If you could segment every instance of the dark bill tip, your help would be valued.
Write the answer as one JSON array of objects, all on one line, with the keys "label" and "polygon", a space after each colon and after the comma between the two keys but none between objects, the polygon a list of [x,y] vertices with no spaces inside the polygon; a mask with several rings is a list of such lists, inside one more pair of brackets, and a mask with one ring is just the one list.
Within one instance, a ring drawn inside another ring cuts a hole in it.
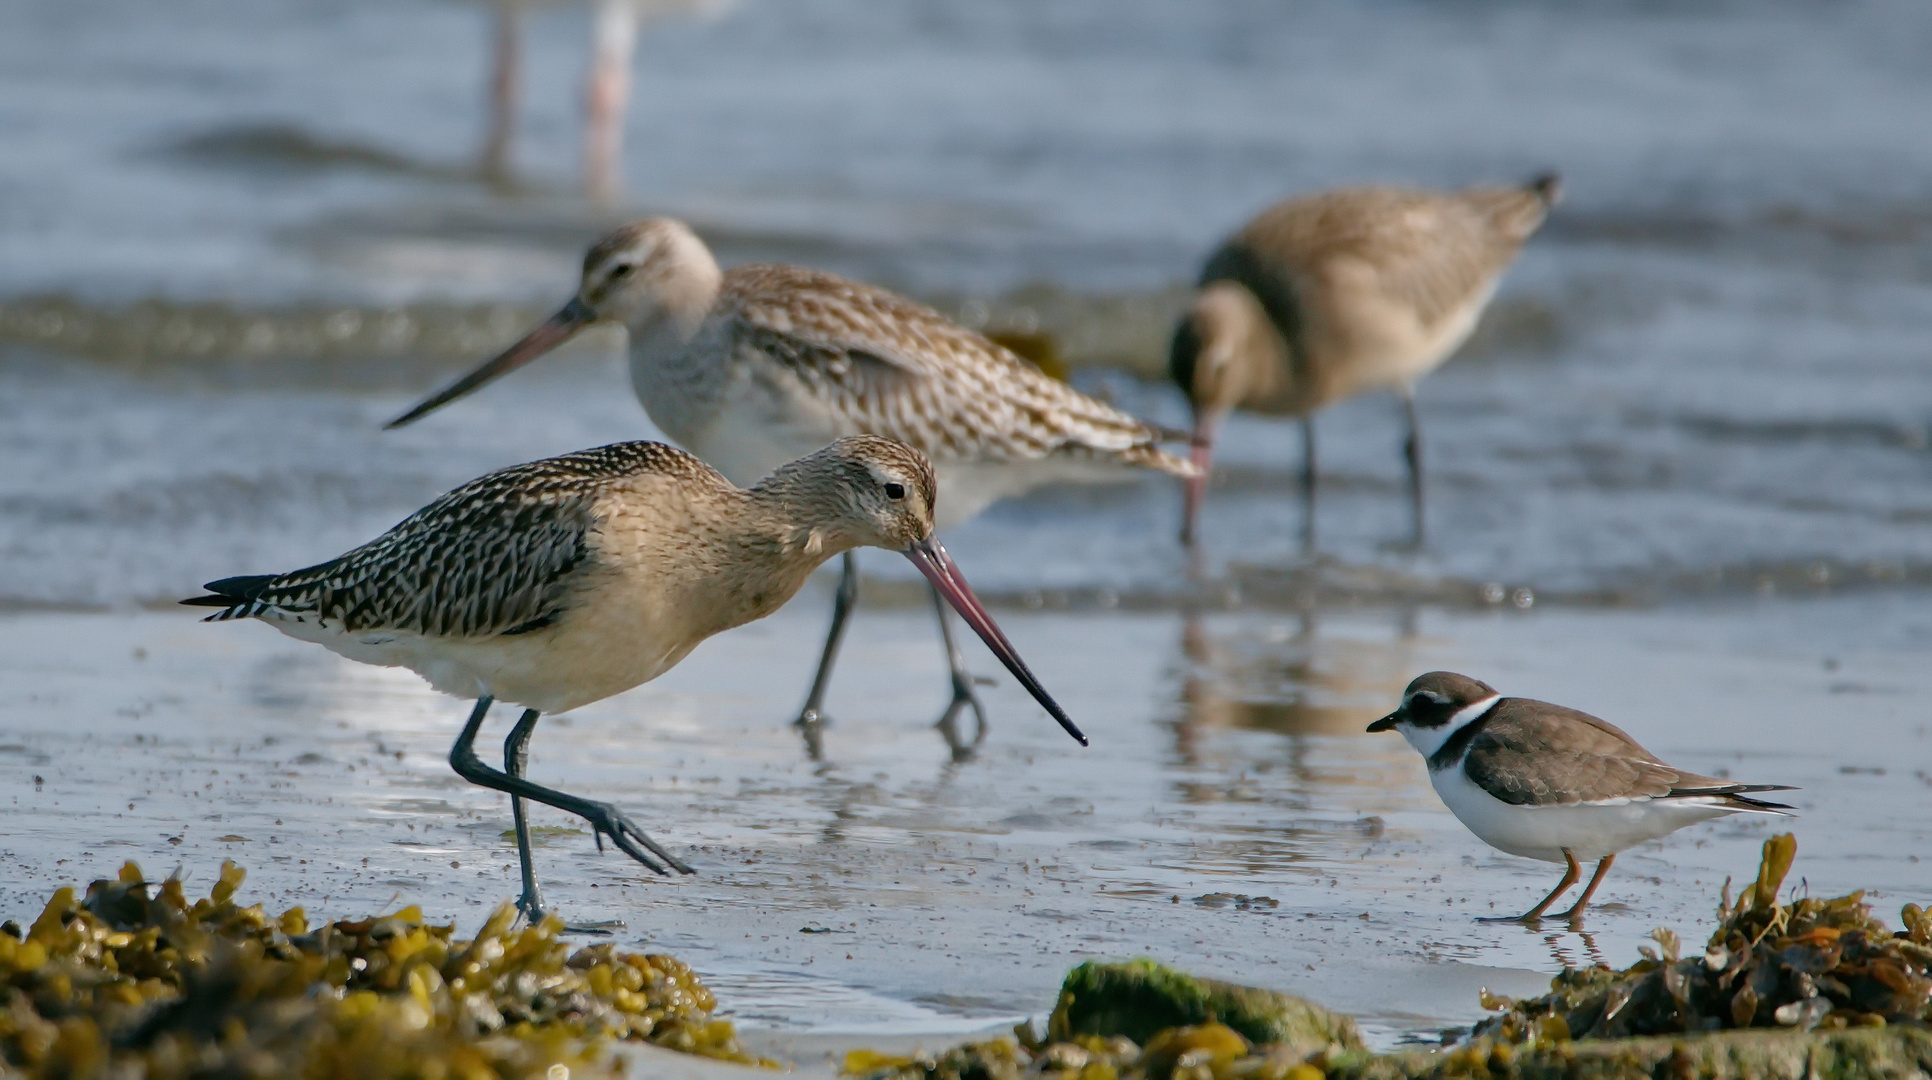
[{"label": "dark bill tip", "polygon": [[1373,722],[1365,730],[1370,733],[1379,733],[1393,729],[1403,716],[1399,710]]},{"label": "dark bill tip", "polygon": [[594,311],[580,299],[574,299],[499,355],[444,388],[383,426],[386,431],[407,425],[445,405],[471,393],[499,377],[554,349],[596,319]]},{"label": "dark bill tip", "polygon": [[1090,745],[1087,738],[1041,685],[967,584],[948,555],[934,538],[913,544],[904,553],[975,632],[1008,670],[1054,718],[1066,732],[1082,746]]}]

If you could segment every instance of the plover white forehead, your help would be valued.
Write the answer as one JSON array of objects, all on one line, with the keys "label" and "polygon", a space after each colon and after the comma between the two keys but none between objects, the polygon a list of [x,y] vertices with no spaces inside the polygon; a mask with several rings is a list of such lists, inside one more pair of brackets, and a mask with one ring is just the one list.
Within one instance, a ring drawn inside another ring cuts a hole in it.
[{"label": "plover white forehead", "polygon": [[1545,702],[1504,697],[1486,683],[1460,674],[1439,671],[1419,676],[1408,685],[1400,708],[1370,725],[1368,732],[1396,730],[1427,760],[1432,785],[1449,809],[1483,841],[1509,854],[1567,865],[1561,883],[1520,920],[1535,921],[1580,877],[1579,859],[1600,861],[1576,904],[1557,918],[1579,918],[1619,852],[1700,821],[1735,813],[1789,814],[1794,808],[1749,797],[1750,793],[1793,789],[1786,785],[1742,784],[1687,772],[1662,762],[1623,731],[1590,714]]}]

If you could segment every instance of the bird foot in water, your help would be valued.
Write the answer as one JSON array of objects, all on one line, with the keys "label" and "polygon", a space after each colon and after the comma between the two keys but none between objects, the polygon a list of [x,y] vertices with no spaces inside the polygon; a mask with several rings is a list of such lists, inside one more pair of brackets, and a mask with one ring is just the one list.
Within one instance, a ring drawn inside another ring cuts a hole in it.
[{"label": "bird foot in water", "polygon": [[[610,936],[617,930],[626,929],[626,923],[621,920],[600,920],[586,923],[566,923],[563,927],[563,932],[569,934],[601,936]],[[526,889],[516,902],[516,908],[526,925],[535,926],[548,915],[540,893],[534,895]]]},{"label": "bird foot in water", "polygon": [[821,760],[823,755],[823,732],[830,723],[829,718],[813,709],[807,709],[793,721],[793,726],[799,733],[804,743],[808,756],[815,761]]},{"label": "bird foot in water", "polygon": [[[956,674],[952,681],[953,696],[949,706],[935,725],[943,734],[955,760],[962,762],[970,759],[986,737],[988,730],[985,708],[974,690],[975,684],[993,685],[992,680],[984,680],[968,675]],[[958,721],[961,711],[971,707],[976,725],[974,735],[970,741],[963,739],[959,730]]]},{"label": "bird foot in water", "polygon": [[581,814],[591,826],[600,852],[606,836],[623,852],[655,873],[667,876],[672,870],[684,874],[696,873],[693,869],[661,847],[614,805],[606,803],[591,803]]}]

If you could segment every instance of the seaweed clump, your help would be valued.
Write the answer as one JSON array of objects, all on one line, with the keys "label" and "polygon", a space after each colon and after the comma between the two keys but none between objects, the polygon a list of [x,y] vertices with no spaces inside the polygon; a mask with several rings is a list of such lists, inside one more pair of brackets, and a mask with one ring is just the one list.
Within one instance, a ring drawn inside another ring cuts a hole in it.
[{"label": "seaweed clump", "polygon": [[1014,1037],[963,1045],[936,1055],[893,1056],[862,1049],[846,1055],[844,1072],[870,1080],[1017,1080],[1022,1077],[1049,1077],[1058,1080],[1320,1080],[1324,1065],[1341,1055],[1364,1050],[1352,1020],[1288,995],[1191,976],[1147,958],[1121,963],[1086,962],[1068,973],[1044,1037],[1028,1023],[1016,1028]]},{"label": "seaweed clump", "polygon": [[207,898],[189,902],[178,877],[154,885],[130,861],[114,881],[95,881],[78,902],[71,887],[60,888],[27,930],[8,922],[0,933],[0,1073],[32,1077],[353,1076],[361,1080],[567,1076],[570,1070],[608,1069],[613,1040],[639,1040],[706,1056],[750,1063],[729,1022],[712,1020],[713,997],[687,966],[668,956],[617,953],[609,944],[569,951],[555,917],[518,929],[513,907],[499,907],[470,942],[454,939],[454,926],[429,925],[414,905],[385,916],[313,927],[300,906],[275,917],[233,901],[245,871],[228,861]]},{"label": "seaweed clump", "polygon": [[846,1054],[842,1072],[866,1080],[1020,1080],[1034,1077],[1055,1080],[1322,1080],[1325,1054],[1307,1055],[1300,1048],[1279,1044],[1257,1045],[1226,1025],[1216,1022],[1169,1028],[1153,1036],[1144,1047],[1123,1035],[1076,1035],[1065,1038],[1041,1038],[1028,1022],[1016,1028],[1015,1036],[962,1045],[940,1053],[897,1056],[861,1049]]},{"label": "seaweed clump", "polygon": [[1765,841],[1758,877],[1732,903],[1728,881],[1718,911],[1719,924],[1701,956],[1683,957],[1678,936],[1665,929],[1653,933],[1657,948],[1642,947],[1643,959],[1620,972],[1601,965],[1557,975],[1549,995],[1521,1002],[1485,995],[1484,1006],[1503,1011],[1479,1024],[1472,1035],[1508,1043],[1559,1042],[1575,1038],[1616,1038],[1753,1028],[1820,1029],[1906,1025],[1924,1028],[1932,1018],[1932,914],[1911,903],[1903,908],[1904,929],[1894,932],[1872,914],[1860,891],[1832,899],[1796,898],[1781,904],[1777,896],[1796,854],[1796,838],[1785,833]]}]

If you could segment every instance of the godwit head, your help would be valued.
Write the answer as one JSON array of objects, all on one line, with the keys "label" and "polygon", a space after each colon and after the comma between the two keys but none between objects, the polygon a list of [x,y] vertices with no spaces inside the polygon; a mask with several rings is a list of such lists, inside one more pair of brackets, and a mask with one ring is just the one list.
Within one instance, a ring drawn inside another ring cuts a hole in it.
[{"label": "godwit head", "polygon": [[1197,472],[1186,480],[1186,498],[1181,538],[1184,543],[1193,543],[1220,425],[1231,410],[1251,400],[1279,398],[1293,392],[1286,344],[1251,291],[1233,282],[1214,282],[1199,291],[1177,325],[1170,348],[1169,375],[1188,399],[1192,415],[1192,462]]},{"label": "godwit head", "polygon": [[578,292],[561,309],[491,360],[384,426],[391,429],[403,426],[550,352],[594,322],[619,322],[629,330],[633,350],[652,351],[681,345],[696,333],[717,297],[724,276],[708,247],[687,225],[674,219],[656,218],[630,223],[611,231],[585,254]]}]

